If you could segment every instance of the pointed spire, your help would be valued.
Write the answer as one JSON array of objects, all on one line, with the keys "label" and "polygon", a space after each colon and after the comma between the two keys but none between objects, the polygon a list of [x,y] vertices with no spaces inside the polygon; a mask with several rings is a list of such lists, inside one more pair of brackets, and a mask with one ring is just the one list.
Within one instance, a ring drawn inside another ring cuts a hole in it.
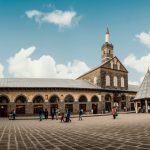
[{"label": "pointed spire", "polygon": [[108,26],[107,27],[107,28],[105,36],[105,42],[110,43],[110,42],[109,39],[110,41],[110,36]]},{"label": "pointed spire", "polygon": [[109,34],[109,29],[107,25],[106,35],[107,34]]}]

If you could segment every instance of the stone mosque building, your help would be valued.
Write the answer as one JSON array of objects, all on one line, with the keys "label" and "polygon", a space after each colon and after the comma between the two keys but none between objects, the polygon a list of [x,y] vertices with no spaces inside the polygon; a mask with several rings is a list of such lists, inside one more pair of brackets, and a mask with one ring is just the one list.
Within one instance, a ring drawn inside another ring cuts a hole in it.
[{"label": "stone mosque building", "polygon": [[90,112],[91,109],[93,109],[93,113],[106,113],[111,111],[111,107],[114,105],[118,106],[118,111],[129,110],[135,110],[134,103],[132,100],[135,96],[139,87],[132,85],[128,85],[128,72],[121,62],[114,54],[113,46],[110,40],[110,34],[108,28],[105,37],[105,42],[101,48],[101,56],[102,64],[99,66],[82,75],[75,80],[71,79],[62,79],[28,78],[0,78],[0,117],[6,116],[14,109],[18,115],[30,115],[37,114],[40,108],[47,109],[50,113],[52,109],[59,108],[60,111],[64,111],[68,108],[73,114],[78,113],[80,108],[83,108],[84,112]]}]

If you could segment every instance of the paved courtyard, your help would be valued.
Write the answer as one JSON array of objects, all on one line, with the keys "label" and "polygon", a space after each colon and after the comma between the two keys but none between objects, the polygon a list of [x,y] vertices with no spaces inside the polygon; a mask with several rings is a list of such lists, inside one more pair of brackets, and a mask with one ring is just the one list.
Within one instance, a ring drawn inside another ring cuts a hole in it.
[{"label": "paved courtyard", "polygon": [[0,119],[0,150],[26,150],[24,149],[31,150],[51,150],[49,149],[58,150],[100,150],[98,149],[105,150],[149,150],[150,148],[150,114],[120,114],[116,120],[112,120],[112,116],[107,116],[87,117],[80,121],[79,122],[77,118],[73,118],[71,123],[60,123],[60,120],[44,120],[41,122],[37,120],[14,120]]}]

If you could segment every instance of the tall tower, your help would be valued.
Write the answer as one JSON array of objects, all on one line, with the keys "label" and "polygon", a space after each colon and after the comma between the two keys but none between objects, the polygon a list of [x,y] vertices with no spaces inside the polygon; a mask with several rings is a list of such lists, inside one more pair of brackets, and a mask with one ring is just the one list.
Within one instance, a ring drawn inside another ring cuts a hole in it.
[{"label": "tall tower", "polygon": [[105,36],[105,43],[102,45],[101,50],[102,55],[101,56],[102,60],[102,64],[108,61],[112,58],[113,58],[113,46],[110,42],[110,35],[108,27],[107,26],[107,30]]}]

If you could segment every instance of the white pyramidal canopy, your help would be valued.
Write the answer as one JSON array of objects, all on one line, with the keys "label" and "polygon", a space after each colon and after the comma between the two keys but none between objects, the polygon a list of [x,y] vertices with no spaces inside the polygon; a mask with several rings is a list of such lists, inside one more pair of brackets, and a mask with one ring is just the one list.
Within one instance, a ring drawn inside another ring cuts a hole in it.
[{"label": "white pyramidal canopy", "polygon": [[144,99],[150,99],[150,73],[149,68],[148,70],[141,85],[138,92],[137,93],[135,97],[135,100]]}]

